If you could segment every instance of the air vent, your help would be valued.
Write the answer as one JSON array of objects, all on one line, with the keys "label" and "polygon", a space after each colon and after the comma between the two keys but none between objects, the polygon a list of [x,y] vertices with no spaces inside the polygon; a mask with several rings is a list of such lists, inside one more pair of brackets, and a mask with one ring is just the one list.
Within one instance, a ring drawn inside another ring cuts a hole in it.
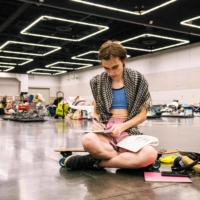
[{"label": "air vent", "polygon": [[156,41],[154,40],[145,40],[144,39],[143,44],[148,45],[152,45],[156,44]]},{"label": "air vent", "polygon": [[65,26],[60,26],[56,27],[56,30],[62,32],[69,32],[73,29],[71,27]]},{"label": "air vent", "polygon": [[34,48],[34,46],[30,45],[31,46],[26,45],[28,46],[22,46],[22,49],[25,50],[33,50]]}]

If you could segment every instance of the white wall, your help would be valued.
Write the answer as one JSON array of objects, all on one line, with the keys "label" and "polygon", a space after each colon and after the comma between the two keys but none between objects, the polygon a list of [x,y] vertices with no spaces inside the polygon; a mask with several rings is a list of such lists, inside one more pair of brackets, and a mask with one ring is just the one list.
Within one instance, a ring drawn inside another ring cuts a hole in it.
[{"label": "white wall", "polygon": [[10,78],[0,78],[0,96],[5,96],[3,95],[12,96],[16,96],[20,94],[20,83],[16,78],[12,78],[12,77]]},{"label": "white wall", "polygon": [[49,88],[50,90],[50,97],[56,97],[56,93],[60,90],[60,77],[58,76],[50,76],[34,75],[29,75],[28,82],[28,87],[31,88]]},{"label": "white wall", "polygon": [[176,99],[181,103],[186,103],[184,102],[193,103],[200,103],[200,81],[199,77],[200,71],[200,43],[193,45],[188,46],[190,47],[182,47],[166,51],[160,52],[134,59],[126,65],[128,67],[133,68],[139,71],[144,74],[148,81],[151,94],[154,103],[155,103],[161,100],[166,101],[164,102],[169,103]]}]

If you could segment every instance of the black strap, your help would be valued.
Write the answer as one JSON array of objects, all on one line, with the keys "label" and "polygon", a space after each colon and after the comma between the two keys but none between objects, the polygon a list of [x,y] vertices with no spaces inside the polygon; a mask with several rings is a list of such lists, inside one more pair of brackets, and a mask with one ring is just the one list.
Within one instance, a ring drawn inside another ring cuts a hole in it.
[{"label": "black strap", "polygon": [[193,160],[194,159],[195,159],[194,162],[193,162],[188,165],[183,167],[179,167],[173,166],[171,167],[172,171],[180,171],[187,170],[191,168],[195,165],[200,161],[200,157],[199,154],[194,153],[190,153],[189,152],[188,157]]}]

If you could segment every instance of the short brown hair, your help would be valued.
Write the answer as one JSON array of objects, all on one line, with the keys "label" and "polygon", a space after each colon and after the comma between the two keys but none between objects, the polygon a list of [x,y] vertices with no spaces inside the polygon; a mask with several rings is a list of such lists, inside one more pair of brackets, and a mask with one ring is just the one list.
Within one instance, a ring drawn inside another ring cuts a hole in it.
[{"label": "short brown hair", "polygon": [[117,41],[113,41],[109,40],[108,41],[101,45],[100,49],[99,50],[98,59],[100,60],[105,59],[103,60],[108,60],[112,57],[119,57],[120,60],[125,60],[123,59],[127,58],[127,52],[125,48]]}]

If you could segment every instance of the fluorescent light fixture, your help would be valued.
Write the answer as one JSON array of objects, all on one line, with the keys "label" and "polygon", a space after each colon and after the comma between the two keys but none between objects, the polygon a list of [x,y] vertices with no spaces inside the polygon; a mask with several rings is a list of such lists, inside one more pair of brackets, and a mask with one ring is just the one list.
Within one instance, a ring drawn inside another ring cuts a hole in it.
[{"label": "fluorescent light fixture", "polygon": [[[19,64],[17,64],[21,66],[24,65],[32,61],[33,61],[33,59],[25,58],[15,57],[1,56],[0,57],[1,58],[5,58],[15,60],[23,60],[25,61]],[[11,64],[10,62],[10,65],[18,65],[16,64],[18,63]],[[1,63],[0,62],[0,64],[1,64]]]},{"label": "fluorescent light fixture", "polygon": [[10,66],[2,66],[4,65],[0,66],[0,68],[8,68],[4,70],[0,70],[6,72],[11,70],[15,68],[16,67]]},{"label": "fluorescent light fixture", "polygon": [[[100,52],[98,51],[88,51],[90,52],[86,52],[82,54],[80,54],[76,56],[71,57],[71,59],[78,60],[90,61],[95,62],[100,62],[102,61],[92,59],[82,58],[84,56],[90,54],[97,54]],[[130,55],[127,55],[127,57],[130,57]]]},{"label": "fluorescent light fixture", "polygon": [[165,49],[171,48],[177,46],[183,45],[187,43],[189,43],[189,41],[188,40],[184,40],[175,38],[162,36],[158,35],[150,34],[144,34],[137,36],[121,41],[120,43],[122,43],[122,44],[130,41],[135,40],[139,38],[145,37],[149,38],[150,37],[160,38],[162,39],[174,41],[179,42],[175,44],[162,47],[150,50],[150,49],[137,48],[133,47],[124,46],[126,49],[135,50],[150,52],[153,52]]},{"label": "fluorescent light fixture", "polygon": [[[78,65],[83,66],[75,69],[75,70],[85,68],[91,67],[94,65],[90,64],[82,63],[69,62],[59,61],[54,63],[44,66],[48,68],[53,68],[58,67],[59,69],[59,66],[54,66],[56,65],[63,64],[74,65]],[[68,69],[66,66],[66,68],[62,66],[61,65],[60,69]],[[75,68],[71,68],[72,70]]]},{"label": "fluorescent light fixture", "polygon": [[91,67],[92,66],[82,66],[84,67],[80,67],[75,69],[76,71],[79,70]]},{"label": "fluorescent light fixture", "polygon": [[[0,47],[0,52],[8,53],[17,54],[29,55],[36,56],[45,56],[61,49],[61,47],[55,46],[46,45],[31,43],[20,42],[14,41],[7,41],[6,43],[1,46]],[[25,52],[11,51],[3,50],[7,45],[11,45],[14,44],[18,44],[32,46],[41,47],[50,48],[54,50],[51,50],[43,54],[44,53],[31,53]]]},{"label": "fluorescent light fixture", "polygon": [[9,65],[18,65],[15,63],[10,63],[4,62],[0,62],[0,64]]},{"label": "fluorescent light fixture", "polygon": [[40,72],[42,73],[38,72],[31,72],[31,74],[35,74],[44,75],[53,75],[50,73],[44,73]]},{"label": "fluorescent light fixture", "polygon": [[[98,34],[108,29],[110,27],[101,25],[88,23],[84,22],[71,20],[60,18],[49,16],[41,16],[27,27],[20,32],[21,34],[33,36],[48,38],[62,40],[78,42],[86,39],[93,36]],[[41,21],[44,20],[55,20],[64,22],[69,23],[77,24],[90,27],[95,27],[99,30],[93,33],[78,39],[74,39],[68,38],[58,37],[54,36],[44,35],[32,33],[29,30],[35,26],[33,25],[35,25]]]},{"label": "fluorescent light fixture", "polygon": [[193,24],[194,21],[200,18],[200,16],[199,16],[185,20],[179,23],[186,26],[188,26],[196,28],[200,28],[200,26]]},{"label": "fluorescent light fixture", "polygon": [[34,69],[26,72],[29,74],[34,74],[49,75],[57,75],[65,73],[67,73],[67,71],[60,70],[46,69],[38,68],[36,68]]},{"label": "fluorescent light fixture", "polygon": [[69,68],[60,66],[52,66],[49,68],[56,69],[60,69],[69,70],[73,70],[73,68]]},{"label": "fluorescent light fixture", "polygon": [[81,58],[83,56],[90,54],[97,54],[100,52],[98,51],[88,51],[90,52],[86,52],[82,54],[80,54],[76,56],[71,57],[71,59],[79,60],[90,61],[97,62],[101,62],[99,60],[95,60],[91,59]]},{"label": "fluorescent light fixture", "polygon": [[120,9],[113,7],[107,6],[100,4],[92,3],[85,0],[70,0],[72,1],[84,4],[93,6],[102,8],[115,11],[129,14],[138,15],[143,15],[147,13],[151,12],[160,8],[168,5],[169,4],[173,3],[174,2],[178,0],[170,0],[165,3],[159,5],[148,10],[141,12],[136,11],[132,11],[121,9]]}]

